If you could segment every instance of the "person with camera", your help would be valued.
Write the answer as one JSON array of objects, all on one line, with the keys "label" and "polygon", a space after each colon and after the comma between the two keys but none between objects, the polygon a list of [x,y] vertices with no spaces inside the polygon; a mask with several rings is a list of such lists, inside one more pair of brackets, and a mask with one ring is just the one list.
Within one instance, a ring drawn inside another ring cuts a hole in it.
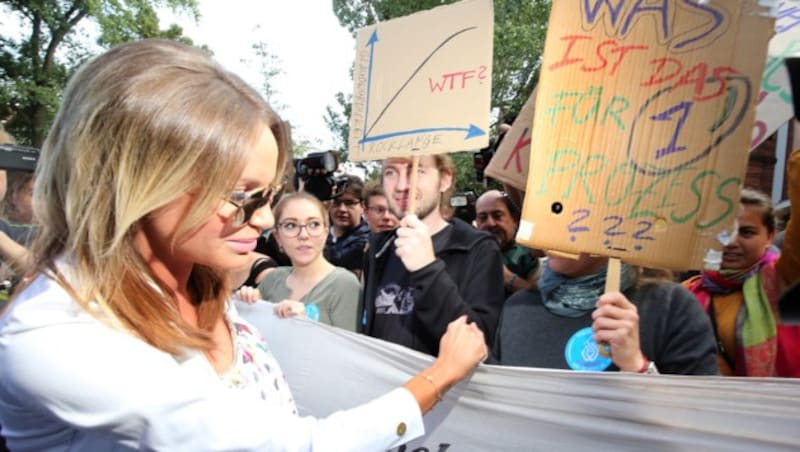
[{"label": "person with camera", "polygon": [[335,266],[345,268],[360,276],[363,267],[364,249],[368,239],[369,227],[363,217],[363,195],[364,183],[358,176],[346,175],[337,180],[334,194],[329,202],[329,211],[332,227],[326,243],[325,256],[329,262]]},{"label": "person with camera", "polygon": [[34,232],[34,227],[32,200],[34,181],[34,176],[33,172],[17,171],[8,171],[7,176],[7,190],[5,198],[0,203],[0,229],[8,235],[16,242],[23,246],[28,244]]},{"label": "person with camera", "polygon": [[[26,171],[21,171],[22,167],[17,164],[18,156],[10,159],[16,162],[8,167],[16,171],[8,171],[0,168],[0,210],[2,214],[0,218],[0,258],[2,265],[0,272],[0,308],[6,302],[25,267],[28,254],[25,246],[32,232],[32,225],[15,223],[32,223],[32,205],[31,201],[33,172],[33,168],[26,168],[29,163],[25,163]],[[18,150],[24,148],[16,145],[14,137],[7,133],[4,129],[0,128],[0,143],[3,147],[3,152],[18,155]]]}]

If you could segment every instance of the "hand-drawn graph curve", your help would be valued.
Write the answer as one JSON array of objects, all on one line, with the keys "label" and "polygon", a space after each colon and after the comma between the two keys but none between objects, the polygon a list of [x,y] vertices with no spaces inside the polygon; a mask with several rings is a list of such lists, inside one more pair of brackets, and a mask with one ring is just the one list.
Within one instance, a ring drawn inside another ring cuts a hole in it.
[{"label": "hand-drawn graph curve", "polygon": [[351,160],[367,160],[398,156],[452,152],[480,148],[488,143],[487,133],[490,107],[493,22],[491,1],[471,0],[438,8],[362,29],[358,32],[353,107],[351,114],[349,147]]},{"label": "hand-drawn graph curve", "polygon": [[[369,118],[369,98],[372,73],[368,73],[367,96],[365,104],[365,125],[361,143],[386,139],[395,136],[436,131],[461,131],[468,132],[468,138],[471,136],[477,136],[486,132],[473,125],[469,127],[443,127],[401,131],[375,136],[368,136],[371,131],[384,115],[392,104],[408,85],[420,72],[423,68],[431,59],[440,50],[449,42],[461,34],[472,30],[476,30],[476,27],[469,27],[458,31],[449,36],[431,52],[413,72],[411,75],[389,101],[373,121],[369,128],[365,127]],[[378,40],[377,31],[374,31],[369,42],[370,48],[370,60],[369,67],[372,68],[375,44]]]}]

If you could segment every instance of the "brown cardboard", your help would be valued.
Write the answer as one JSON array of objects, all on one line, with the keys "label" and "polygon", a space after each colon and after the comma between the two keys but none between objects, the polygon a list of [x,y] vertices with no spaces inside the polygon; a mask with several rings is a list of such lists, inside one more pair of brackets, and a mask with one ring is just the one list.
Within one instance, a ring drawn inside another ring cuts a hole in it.
[{"label": "brown cardboard", "polygon": [[493,8],[491,0],[467,0],[359,29],[357,36],[353,102],[350,124],[349,159],[354,161],[382,159],[393,156],[423,155],[477,149],[487,146],[492,76],[493,25]]},{"label": "brown cardboard", "polygon": [[787,70],[783,60],[788,56],[800,54],[800,0],[782,0],[777,12],[775,24],[775,34],[770,41],[768,49],[769,55],[762,78],[756,114],[756,120],[752,136],[751,151],[777,130],[781,126],[793,117],[792,94]]},{"label": "brown cardboard", "polygon": [[506,134],[486,169],[485,174],[497,180],[524,191],[526,187],[528,172],[532,124],[535,104],[536,89],[534,89],[513,123],[511,128]]},{"label": "brown cardboard", "polygon": [[754,0],[714,0],[706,2],[667,0],[661,2],[585,0],[561,0],[553,2],[536,102],[526,195],[517,240],[528,246],[572,253],[585,252],[616,257],[630,263],[678,269],[712,268],[720,263],[722,246],[732,238],[740,188],[744,176],[761,77],[763,73],[768,41],[773,33],[774,18]]}]

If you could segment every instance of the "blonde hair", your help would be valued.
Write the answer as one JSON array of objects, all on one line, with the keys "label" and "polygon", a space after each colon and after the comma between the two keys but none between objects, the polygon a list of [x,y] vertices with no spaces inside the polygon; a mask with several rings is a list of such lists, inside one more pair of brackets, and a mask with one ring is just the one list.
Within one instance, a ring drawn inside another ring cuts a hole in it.
[{"label": "blonde hair", "polygon": [[455,193],[456,187],[456,180],[455,165],[452,157],[448,154],[433,154],[434,162],[441,176],[446,173],[452,175],[452,182],[449,188],[444,192],[441,195],[439,206],[441,212],[447,216],[453,216],[448,214],[448,212],[452,215],[450,203],[452,195]]},{"label": "blonde hair", "polygon": [[64,92],[62,104],[43,147],[37,171],[34,194],[35,215],[42,228],[32,247],[35,273],[53,271],[55,259],[63,256],[69,267],[68,290],[74,292],[78,302],[91,313],[89,302],[96,301],[110,322],[133,333],[158,348],[174,355],[188,348],[210,351],[215,346],[210,332],[221,317],[229,291],[225,272],[195,264],[188,286],[198,310],[197,328],[184,321],[175,307],[175,294],[159,281],[134,247],[133,236],[141,221],[152,212],[191,191],[193,204],[173,237],[173,244],[188,232],[206,222],[210,214],[218,208],[221,197],[232,190],[244,166],[247,154],[268,126],[279,144],[278,171],[286,166],[289,136],[285,125],[258,94],[237,76],[223,69],[202,51],[173,41],[145,40],[119,45],[85,64],[72,78]]},{"label": "blonde hair", "polygon": [[370,198],[375,197],[386,197],[386,194],[384,190],[380,180],[376,179],[367,182],[364,187],[364,194],[363,199],[365,207],[369,207],[370,202]]}]

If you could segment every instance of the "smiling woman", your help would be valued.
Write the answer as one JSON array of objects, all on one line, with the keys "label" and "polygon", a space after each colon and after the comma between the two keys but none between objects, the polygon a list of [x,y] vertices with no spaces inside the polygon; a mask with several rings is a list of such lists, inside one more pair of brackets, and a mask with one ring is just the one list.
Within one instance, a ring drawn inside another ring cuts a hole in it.
[{"label": "smiling woman", "polygon": [[121,45],[88,62],[72,77],[40,158],[33,203],[42,229],[34,244],[29,284],[13,299],[0,320],[0,426],[11,450],[309,450],[313,449],[384,450],[419,436],[424,430],[420,414],[431,410],[440,391],[465,377],[486,353],[482,332],[462,319],[453,322],[442,344],[442,358],[401,387],[364,405],[319,420],[299,417],[279,366],[261,337],[228,305],[227,271],[248,264],[248,254],[261,230],[274,225],[269,203],[271,187],[291,150],[284,124],[258,94],[236,76],[217,65],[204,52],[175,42],[144,40]]},{"label": "smiling woman", "polygon": [[[737,236],[723,248],[721,271],[705,271],[684,283],[695,295],[711,321],[716,341],[719,367],[724,375],[800,377],[800,326],[784,324],[778,311],[778,300],[781,293],[790,284],[800,278],[800,226],[796,220],[790,222],[786,230],[783,253],[771,245],[775,234],[775,224],[771,199],[764,194],[750,189],[743,189],[740,199]],[[794,151],[787,165],[790,200],[800,200],[800,152]]]}]

